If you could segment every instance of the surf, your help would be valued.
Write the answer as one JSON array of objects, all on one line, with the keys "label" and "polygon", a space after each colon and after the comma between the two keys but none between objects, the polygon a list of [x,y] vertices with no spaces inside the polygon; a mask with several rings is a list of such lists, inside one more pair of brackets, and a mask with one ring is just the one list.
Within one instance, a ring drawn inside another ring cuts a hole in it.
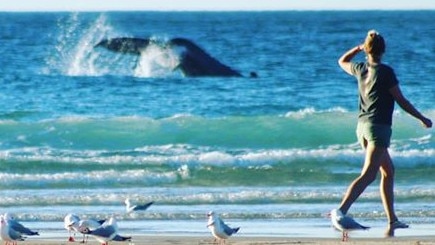
[{"label": "surf", "polygon": [[[296,148],[319,149],[335,146],[345,147],[356,143],[355,131],[357,116],[355,112],[350,112],[340,108],[334,108],[326,110],[316,110],[309,108],[298,111],[290,112],[281,115],[223,116],[218,117],[200,116],[188,114],[176,114],[170,117],[156,118],[141,116],[109,116],[105,117],[81,116],[67,116],[56,118],[27,121],[28,113],[22,113],[4,114],[0,122],[2,126],[0,132],[5,136],[3,145],[18,146],[25,143],[29,146],[45,146],[80,150],[84,149],[97,150],[101,149],[114,150],[125,150],[138,148],[146,146],[167,145],[193,145],[207,147],[219,147],[231,149],[281,149]],[[424,128],[416,128],[417,123],[410,116],[397,112],[395,118],[393,144],[393,149],[429,149],[434,145],[430,132],[426,132]]]},{"label": "surf", "polygon": [[[305,110],[272,116],[254,116],[244,117],[232,116],[213,118],[188,115],[176,115],[166,118],[130,117],[96,118],[90,117],[49,119],[33,122],[16,120],[16,114],[1,121],[0,170],[1,188],[52,188],[56,189],[68,187],[74,183],[74,188],[102,188],[107,185],[115,188],[145,186],[178,186],[191,185],[214,186],[218,185],[235,186],[256,186],[260,177],[262,185],[272,186],[305,184],[313,185],[346,183],[359,173],[364,154],[354,135],[354,112],[333,109],[324,111]],[[399,114],[395,131],[401,132],[393,138],[390,152],[397,167],[398,181],[410,182],[430,181],[432,177],[429,170],[433,167],[435,154],[433,137],[422,129],[416,129],[412,124],[412,119]],[[222,176],[222,182],[218,183],[212,180],[216,173]]]}]

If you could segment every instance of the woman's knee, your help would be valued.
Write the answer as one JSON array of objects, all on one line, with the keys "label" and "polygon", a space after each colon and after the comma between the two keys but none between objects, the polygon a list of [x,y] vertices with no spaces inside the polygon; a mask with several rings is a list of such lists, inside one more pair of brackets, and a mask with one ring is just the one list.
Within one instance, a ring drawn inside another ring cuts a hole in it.
[{"label": "woman's knee", "polygon": [[395,168],[391,160],[391,159],[388,154],[387,154],[385,158],[384,158],[382,163],[380,167],[380,170],[383,176],[388,177],[394,177],[395,172]]},{"label": "woman's knee", "polygon": [[381,166],[380,171],[382,175],[383,178],[394,178],[395,173],[395,169],[394,166],[385,167]]},{"label": "woman's knee", "polygon": [[368,184],[366,185],[370,184],[376,180],[377,174],[378,173],[369,172],[365,172],[360,175],[359,179],[364,182]]}]

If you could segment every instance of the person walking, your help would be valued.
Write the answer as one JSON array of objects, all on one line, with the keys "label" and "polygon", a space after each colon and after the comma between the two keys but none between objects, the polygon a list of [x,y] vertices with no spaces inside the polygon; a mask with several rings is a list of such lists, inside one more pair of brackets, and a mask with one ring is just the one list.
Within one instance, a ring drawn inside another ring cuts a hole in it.
[{"label": "person walking", "polygon": [[[386,47],[384,38],[376,30],[370,30],[367,35],[363,44],[350,49],[341,56],[338,61],[339,66],[347,73],[353,76],[358,80],[359,100],[359,111],[357,129],[356,131],[358,140],[361,145],[365,150],[365,159],[361,173],[349,186],[337,211],[339,216],[345,216],[352,205],[363,192],[376,178],[379,171],[381,173],[380,190],[381,197],[384,209],[388,219],[388,223],[385,235],[388,237],[394,236],[394,230],[400,228],[408,228],[408,225],[398,220],[394,208],[394,166],[388,150],[392,132],[391,128],[394,105],[396,103],[406,112],[420,121],[424,127],[428,128],[432,127],[432,121],[420,113],[402,93],[397,79],[393,69],[389,66],[382,63],[382,57],[385,52]],[[363,50],[366,55],[366,62],[353,62],[352,59]]]}]

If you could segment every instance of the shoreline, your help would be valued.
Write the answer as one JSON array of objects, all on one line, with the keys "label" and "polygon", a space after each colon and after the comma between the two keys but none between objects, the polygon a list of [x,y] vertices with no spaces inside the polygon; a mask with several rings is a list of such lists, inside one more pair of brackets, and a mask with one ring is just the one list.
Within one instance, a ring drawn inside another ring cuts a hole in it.
[{"label": "shoreline", "polygon": [[[333,244],[342,243],[340,238],[302,238],[280,237],[232,237],[226,240],[226,244],[241,245],[246,245],[253,244],[258,245],[263,244],[267,245],[304,244],[314,245],[319,244],[331,245]],[[131,242],[109,242],[109,244],[116,244],[143,245],[148,244],[175,245],[187,245],[196,244],[201,245],[216,244],[211,236],[202,236],[158,235],[143,235],[139,236],[135,236]],[[404,237],[384,238],[350,238],[349,241],[343,244],[378,244],[382,245],[399,244],[431,245],[435,244],[435,236],[408,236]],[[20,244],[39,245],[53,245],[80,244],[80,241],[73,242],[69,242],[65,240],[62,241],[54,237],[52,238],[36,239],[20,242]],[[88,244],[101,244],[92,238],[89,238]]]},{"label": "shoreline", "polygon": [[[334,244],[341,243],[341,232],[335,231],[330,225],[329,220],[315,220],[305,220],[294,223],[290,222],[273,222],[262,220],[251,221],[230,220],[232,224],[240,225],[241,229],[238,233],[229,238],[225,243],[234,245],[263,244]],[[208,229],[207,230],[203,222],[182,222],[178,221],[142,222],[119,222],[119,234],[123,236],[132,236],[132,242],[109,242],[109,244],[126,244],[130,245],[145,244],[157,244],[170,245],[213,244],[214,239]],[[410,228],[396,230],[396,236],[392,238],[384,238],[385,227],[377,223],[371,222],[373,226],[369,230],[363,231],[354,231],[350,233],[349,241],[343,244],[403,244],[424,245],[435,244],[435,226],[431,223],[424,224],[412,223]],[[83,236],[80,233],[75,235],[76,242],[68,242],[68,232],[62,228],[62,222],[48,222],[44,228],[37,229],[41,235],[37,236],[29,237],[24,241],[18,244],[45,245],[54,245],[81,244]],[[90,236],[87,244],[95,245],[100,244],[96,239]],[[43,224],[39,223],[25,223],[33,228]]]}]

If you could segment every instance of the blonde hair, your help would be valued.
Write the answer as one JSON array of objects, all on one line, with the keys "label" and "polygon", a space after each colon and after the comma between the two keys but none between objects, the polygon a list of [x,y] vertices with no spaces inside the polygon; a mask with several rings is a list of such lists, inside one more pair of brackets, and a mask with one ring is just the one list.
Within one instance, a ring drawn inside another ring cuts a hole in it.
[{"label": "blonde hair", "polygon": [[366,53],[378,58],[380,58],[385,51],[386,46],[385,43],[384,38],[375,30],[370,30],[367,34],[367,36],[364,43],[364,49]]}]

